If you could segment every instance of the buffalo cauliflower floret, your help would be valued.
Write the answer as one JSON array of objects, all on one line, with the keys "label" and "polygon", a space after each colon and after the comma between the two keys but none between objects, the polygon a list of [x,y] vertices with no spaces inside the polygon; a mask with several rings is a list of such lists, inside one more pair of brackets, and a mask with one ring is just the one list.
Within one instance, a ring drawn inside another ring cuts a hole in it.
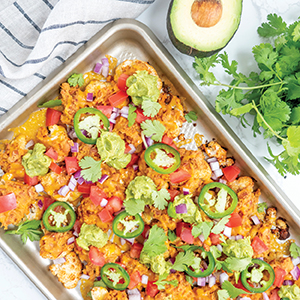
[{"label": "buffalo cauliflower floret", "polygon": [[66,261],[66,262],[62,264],[54,264],[49,267],[50,270],[53,275],[57,276],[59,281],[63,284],[65,288],[70,289],[75,288],[80,278],[82,268],[82,264],[81,262],[75,253],[76,252],[71,252],[65,257]]}]

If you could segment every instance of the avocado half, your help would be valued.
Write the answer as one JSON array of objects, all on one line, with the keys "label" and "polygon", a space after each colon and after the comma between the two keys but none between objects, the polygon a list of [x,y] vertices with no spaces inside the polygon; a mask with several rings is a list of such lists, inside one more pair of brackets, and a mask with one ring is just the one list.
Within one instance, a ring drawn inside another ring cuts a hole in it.
[{"label": "avocado half", "polygon": [[242,10],[242,0],[172,0],[169,7],[167,22],[167,26],[169,37],[176,48],[181,52],[191,56],[206,57],[214,54],[226,46],[237,30],[239,26]]}]

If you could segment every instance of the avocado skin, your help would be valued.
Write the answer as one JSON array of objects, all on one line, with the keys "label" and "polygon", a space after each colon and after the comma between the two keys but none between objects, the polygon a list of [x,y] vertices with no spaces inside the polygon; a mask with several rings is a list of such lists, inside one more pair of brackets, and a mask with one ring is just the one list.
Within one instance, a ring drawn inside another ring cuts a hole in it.
[{"label": "avocado skin", "polygon": [[[227,46],[227,45],[231,40],[235,34],[239,26],[237,28],[234,32],[231,37],[226,44],[222,47],[218,49],[209,51],[202,51],[189,46],[188,46],[177,39],[172,28],[170,20],[170,16],[172,7],[174,0],[172,0],[170,3],[167,15],[167,29],[169,37],[173,45],[182,53],[193,57],[197,56],[198,57],[207,57],[211,56],[220,51]],[[240,20],[238,24],[239,25],[240,24]]]}]

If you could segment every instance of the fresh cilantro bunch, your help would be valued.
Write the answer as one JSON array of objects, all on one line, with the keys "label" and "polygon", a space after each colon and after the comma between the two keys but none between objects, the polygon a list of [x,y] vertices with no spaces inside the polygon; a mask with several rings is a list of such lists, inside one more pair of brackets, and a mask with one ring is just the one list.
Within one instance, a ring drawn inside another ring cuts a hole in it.
[{"label": "fresh cilantro bunch", "polygon": [[[288,26],[281,17],[274,14],[268,14],[268,23],[263,23],[258,29],[258,34],[262,37],[270,39],[271,43],[262,43],[253,47],[252,51],[260,72],[252,72],[247,76],[237,71],[238,62],[234,60],[230,63],[227,53],[219,54],[204,58],[195,58],[194,67],[199,74],[202,81],[201,85],[212,85],[226,87],[219,92],[215,103],[216,111],[239,117],[243,126],[250,125],[244,116],[249,113],[255,116],[252,126],[254,137],[261,132],[261,127],[264,132],[264,138],[276,138],[279,144],[283,145],[283,151],[275,156],[268,144],[268,150],[271,158],[265,158],[274,165],[283,177],[286,173],[300,174],[300,19]],[[232,76],[232,81],[228,84],[220,82],[210,70],[218,64],[222,64],[225,72]]]}]

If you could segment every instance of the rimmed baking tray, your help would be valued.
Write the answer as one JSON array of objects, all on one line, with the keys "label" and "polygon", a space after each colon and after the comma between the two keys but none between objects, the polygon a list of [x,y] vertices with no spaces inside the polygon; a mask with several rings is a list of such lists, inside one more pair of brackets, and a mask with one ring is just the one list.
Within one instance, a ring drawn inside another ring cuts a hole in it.
[{"label": "rimmed baking tray", "polygon": [[[59,86],[74,72],[81,73],[91,70],[97,62],[107,54],[116,57],[120,62],[126,59],[137,59],[148,61],[161,74],[167,77],[176,88],[179,94],[186,98],[187,107],[197,111],[198,116],[197,127],[185,127],[184,130],[187,136],[193,135],[196,131],[204,135],[206,140],[216,139],[223,146],[229,149],[229,154],[235,158],[242,170],[242,175],[247,175],[256,179],[257,185],[262,191],[261,199],[278,208],[280,215],[288,220],[292,232],[299,232],[300,224],[300,214],[298,210],[272,179],[220,116],[215,111],[212,106],[161,43],[145,25],[137,21],[129,19],[122,19],[107,25],[63,64],[56,72],[41,83],[6,114],[0,118],[0,139],[10,138],[11,134],[7,129],[20,125],[28,118],[29,114],[37,109],[37,104],[51,99],[58,94]],[[39,257],[39,247],[37,242],[22,244],[18,236],[4,235],[4,230],[0,228],[0,247],[42,292],[47,298],[53,300],[82,299],[79,288],[67,291],[48,270],[51,261]]]}]

